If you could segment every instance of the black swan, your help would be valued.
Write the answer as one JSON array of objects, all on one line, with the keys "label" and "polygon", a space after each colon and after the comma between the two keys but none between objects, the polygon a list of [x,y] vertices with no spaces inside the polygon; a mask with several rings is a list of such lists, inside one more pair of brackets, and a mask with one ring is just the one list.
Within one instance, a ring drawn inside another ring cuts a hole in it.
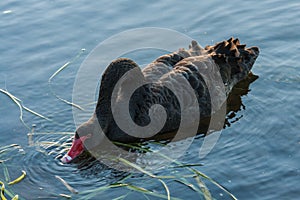
[{"label": "black swan", "polygon": [[[193,95],[195,95],[201,118],[208,117],[213,114],[210,92],[206,83],[206,77],[199,73],[199,67],[206,68],[207,74],[213,80],[217,70],[221,78],[225,98],[228,96],[234,85],[248,77],[255,61],[259,54],[259,47],[254,47],[246,48],[246,45],[241,45],[238,39],[231,38],[213,45],[202,48],[193,40],[188,50],[180,49],[176,52],[161,56],[141,70],[135,62],[126,58],[120,58],[113,61],[107,68],[102,76],[98,100],[95,111],[90,120],[78,127],[76,131],[74,140],[71,148],[61,160],[64,163],[68,163],[84,151],[86,142],[100,144],[99,132],[104,133],[109,140],[126,143],[150,139],[154,136],[145,132],[136,133],[135,135],[129,134],[119,127],[115,119],[116,116],[123,117],[116,109],[112,108],[112,104],[119,108],[123,107],[127,108],[131,119],[123,118],[123,122],[131,121],[135,126],[146,127],[153,119],[157,123],[163,121],[164,125],[156,130],[151,130],[160,135],[164,135],[170,132],[175,131],[179,128],[181,117],[180,101],[171,88],[175,88],[182,96],[181,103],[184,104],[186,109],[195,109],[190,104],[194,106],[191,95],[187,92],[183,83],[174,77],[179,74],[183,76],[193,90]],[[152,117],[151,114],[153,105],[159,105],[163,106],[165,115]],[[132,88],[135,83],[140,85],[133,93],[128,92],[127,88]],[[133,75],[124,76],[129,70],[134,70]],[[119,89],[114,94],[114,89],[118,86]],[[214,65],[218,69],[210,69]],[[144,80],[152,80],[151,84]],[[127,77],[124,80],[120,81],[123,77]],[[132,124],[128,123],[129,129]],[[198,130],[200,132],[200,124]],[[192,120],[195,123],[200,123]],[[170,87],[163,87],[166,85]]]}]

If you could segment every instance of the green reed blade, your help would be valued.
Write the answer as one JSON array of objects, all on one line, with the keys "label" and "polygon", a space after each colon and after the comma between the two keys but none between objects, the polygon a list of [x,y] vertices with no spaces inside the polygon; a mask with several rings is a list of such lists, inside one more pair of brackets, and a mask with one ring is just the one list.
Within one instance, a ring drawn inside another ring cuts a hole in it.
[{"label": "green reed blade", "polygon": [[198,175],[197,177],[195,177],[196,180],[199,186],[199,187],[201,190],[204,196],[205,200],[213,200],[213,199],[210,192],[209,191],[207,187],[204,182],[203,183]]},{"label": "green reed blade", "polygon": [[208,180],[212,183],[218,187],[230,196],[233,200],[237,200],[237,198],[229,191],[223,186],[211,178],[206,175],[195,169],[191,168],[196,174]]},{"label": "green reed blade", "polygon": [[8,170],[8,169],[4,163],[2,163],[3,169],[3,171],[5,179],[6,182],[10,182],[10,176]]},{"label": "green reed blade", "polygon": [[134,168],[139,171],[153,178],[156,178],[156,176],[150,172],[147,171],[143,169],[139,166],[127,160],[122,158],[118,158],[118,160],[131,167]]},{"label": "green reed blade", "polygon": [[178,180],[180,179],[176,179],[175,181],[184,185],[193,190],[193,191],[200,192],[193,184],[189,182],[184,179]]}]

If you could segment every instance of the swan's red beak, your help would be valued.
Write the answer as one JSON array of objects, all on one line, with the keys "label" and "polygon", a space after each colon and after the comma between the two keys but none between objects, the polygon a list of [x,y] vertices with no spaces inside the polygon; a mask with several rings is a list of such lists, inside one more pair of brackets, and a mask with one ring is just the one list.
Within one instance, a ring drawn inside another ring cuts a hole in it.
[{"label": "swan's red beak", "polygon": [[84,144],[83,144],[86,139],[91,137],[90,133],[89,135],[80,137],[81,138],[75,139],[74,138],[72,145],[70,149],[67,153],[68,154],[64,155],[61,159],[61,162],[65,163],[69,163],[71,161],[76,157],[82,153],[84,149]]}]

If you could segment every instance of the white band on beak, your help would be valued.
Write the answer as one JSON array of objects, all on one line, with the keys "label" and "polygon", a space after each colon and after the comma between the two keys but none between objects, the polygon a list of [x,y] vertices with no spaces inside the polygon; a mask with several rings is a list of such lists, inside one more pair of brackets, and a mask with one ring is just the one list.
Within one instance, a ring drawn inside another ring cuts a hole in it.
[{"label": "white band on beak", "polygon": [[72,159],[69,155],[65,155],[61,158],[61,162],[66,163],[70,162]]}]

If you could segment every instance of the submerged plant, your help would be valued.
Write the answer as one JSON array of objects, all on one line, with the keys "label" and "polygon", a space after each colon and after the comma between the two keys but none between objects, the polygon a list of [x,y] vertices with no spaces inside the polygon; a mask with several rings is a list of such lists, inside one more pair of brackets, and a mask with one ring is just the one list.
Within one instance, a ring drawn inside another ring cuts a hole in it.
[{"label": "submerged plant", "polygon": [[[24,179],[26,175],[26,173],[23,169],[21,175],[15,179],[11,181],[8,169],[5,163],[6,162],[10,160],[13,156],[7,156],[6,154],[10,152],[13,153],[14,150],[18,150],[22,149],[21,146],[20,146],[16,144],[13,144],[2,147],[0,147],[0,162],[3,169],[4,180],[0,180],[0,185],[1,189],[0,190],[0,194],[1,200],[7,200],[6,196],[8,196],[13,200],[17,200],[19,199],[19,195],[14,194],[10,187],[8,188],[5,187],[6,183],[9,186],[13,185],[18,183]],[[6,157],[5,158],[5,159],[2,158]]]}]

